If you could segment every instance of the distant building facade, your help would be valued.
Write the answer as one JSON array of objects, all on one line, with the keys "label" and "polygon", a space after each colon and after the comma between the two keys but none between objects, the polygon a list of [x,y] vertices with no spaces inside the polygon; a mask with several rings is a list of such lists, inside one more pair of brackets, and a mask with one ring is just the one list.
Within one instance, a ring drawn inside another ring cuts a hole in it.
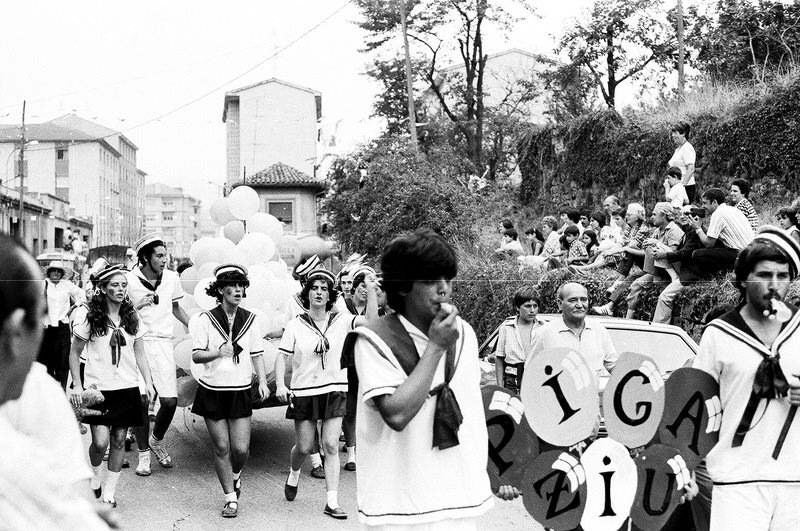
[{"label": "distant building facade", "polygon": [[156,232],[162,235],[169,251],[173,257],[180,258],[188,257],[190,247],[200,236],[200,202],[184,192],[182,188],[156,183],[146,185],[145,222],[145,232]]}]

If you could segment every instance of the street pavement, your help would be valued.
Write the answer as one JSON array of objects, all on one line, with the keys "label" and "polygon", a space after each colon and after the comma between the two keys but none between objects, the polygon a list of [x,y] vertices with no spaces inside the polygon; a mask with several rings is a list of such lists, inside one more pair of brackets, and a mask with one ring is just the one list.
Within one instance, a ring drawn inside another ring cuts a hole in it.
[{"label": "street pavement", "polygon": [[[122,529],[140,530],[295,529],[360,529],[356,511],[356,473],[342,470],[339,489],[340,503],[350,517],[344,521],[337,521],[323,514],[325,503],[325,482],[309,476],[310,462],[305,463],[296,500],[290,503],[284,499],[283,488],[288,470],[289,453],[294,439],[293,424],[285,418],[285,406],[254,411],[250,458],[242,476],[243,488],[239,506],[239,517],[225,520],[219,515],[223,504],[222,492],[214,471],[209,439],[203,419],[191,413],[189,408],[179,408],[167,436],[168,446],[175,467],[164,470],[152,456],[152,475],[143,479],[133,474],[137,460],[135,447],[127,454],[132,468],[124,469],[117,490],[118,506],[116,510]],[[527,513],[520,499],[510,502],[495,499],[495,508],[481,518],[480,529],[542,529]],[[84,439],[88,448],[89,436],[85,434]],[[342,465],[346,454],[341,453]]]}]

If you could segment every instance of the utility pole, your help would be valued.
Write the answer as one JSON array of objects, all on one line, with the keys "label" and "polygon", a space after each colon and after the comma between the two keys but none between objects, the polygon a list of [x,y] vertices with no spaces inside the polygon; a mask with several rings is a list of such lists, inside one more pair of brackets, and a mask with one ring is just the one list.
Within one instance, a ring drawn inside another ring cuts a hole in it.
[{"label": "utility pole", "polygon": [[678,49],[678,86],[680,97],[684,99],[685,93],[684,62],[684,26],[683,7],[682,0],[677,0],[677,27]]},{"label": "utility pole", "polygon": [[25,132],[25,118],[26,102],[24,99],[22,110],[21,135],[19,150],[18,174],[19,180],[19,204],[18,227],[18,236],[20,241],[24,243],[25,238],[23,217],[24,207],[24,176],[25,172],[24,165],[24,150],[26,141]]},{"label": "utility pole", "polygon": [[401,20],[401,26],[403,39],[405,59],[405,71],[406,75],[409,130],[414,154],[419,155],[418,150],[416,124],[416,118],[414,97],[413,90],[413,81],[407,30],[406,7],[405,0],[399,0]]}]

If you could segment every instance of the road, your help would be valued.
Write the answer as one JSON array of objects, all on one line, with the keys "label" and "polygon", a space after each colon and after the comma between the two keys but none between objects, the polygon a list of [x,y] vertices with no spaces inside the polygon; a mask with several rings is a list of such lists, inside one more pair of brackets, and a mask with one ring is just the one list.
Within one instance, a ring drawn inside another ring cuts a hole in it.
[{"label": "road", "polygon": [[[163,469],[152,458],[152,475],[144,479],[135,475],[136,449],[128,454],[132,468],[124,469],[117,490],[118,507],[116,511],[123,529],[170,530],[265,529],[360,529],[356,511],[356,473],[342,470],[339,491],[340,503],[350,516],[346,521],[336,521],[323,514],[325,499],[324,480],[312,478],[308,473],[309,462],[304,467],[295,502],[285,501],[283,488],[288,468],[288,459],[294,436],[292,424],[284,417],[285,407],[256,410],[254,414],[250,458],[242,476],[243,489],[238,518],[225,520],[219,515],[223,503],[222,492],[214,472],[209,440],[203,419],[191,413],[188,408],[179,408],[167,436],[175,468]],[[481,518],[480,529],[541,529],[527,513],[521,501],[505,502],[497,499],[494,508]],[[89,439],[87,434],[84,439],[88,447]]]}]

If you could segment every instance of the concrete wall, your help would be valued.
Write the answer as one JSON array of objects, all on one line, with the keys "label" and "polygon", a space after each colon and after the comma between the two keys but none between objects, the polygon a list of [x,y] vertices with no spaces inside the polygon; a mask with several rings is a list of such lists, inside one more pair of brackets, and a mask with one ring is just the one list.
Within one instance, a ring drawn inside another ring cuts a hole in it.
[{"label": "concrete wall", "polygon": [[317,235],[317,208],[314,190],[295,188],[265,188],[255,187],[261,200],[260,211],[269,213],[269,202],[292,202],[292,226],[284,226],[285,233],[301,235]]}]

